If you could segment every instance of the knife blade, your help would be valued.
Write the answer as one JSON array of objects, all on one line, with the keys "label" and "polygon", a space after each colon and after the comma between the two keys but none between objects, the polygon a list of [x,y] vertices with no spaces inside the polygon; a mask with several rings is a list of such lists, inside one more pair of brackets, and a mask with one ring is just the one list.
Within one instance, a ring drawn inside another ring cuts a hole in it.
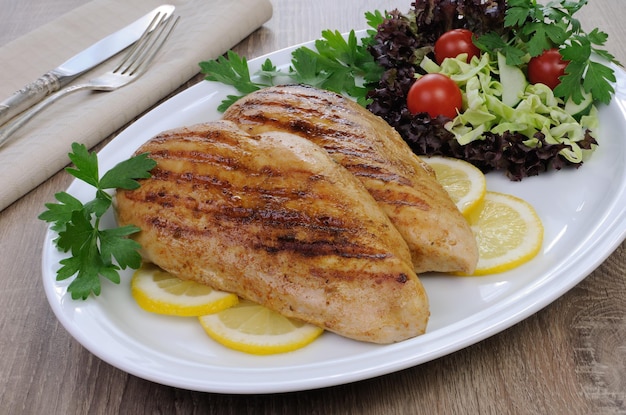
[{"label": "knife blade", "polygon": [[165,14],[168,19],[176,7],[166,4],[158,7],[124,28],[100,40],[67,60],[56,68],[49,71],[35,81],[28,84],[0,103],[0,125],[37,103],[50,94],[58,90],[86,71],[98,65],[137,41],[157,14]]}]

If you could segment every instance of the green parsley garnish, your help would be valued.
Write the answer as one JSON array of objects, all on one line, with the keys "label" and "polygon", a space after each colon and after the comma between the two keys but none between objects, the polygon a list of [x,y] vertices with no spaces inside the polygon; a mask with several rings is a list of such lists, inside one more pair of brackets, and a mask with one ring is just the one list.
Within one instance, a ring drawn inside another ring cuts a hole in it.
[{"label": "green parsley garnish", "polygon": [[516,66],[523,65],[525,58],[539,56],[545,49],[558,48],[564,60],[570,61],[560,82],[554,91],[555,95],[566,100],[570,98],[576,103],[580,103],[584,97],[584,93],[590,93],[595,101],[608,104],[614,92],[613,84],[616,80],[613,69],[601,63],[591,59],[593,54],[619,65],[614,56],[602,48],[606,42],[609,35],[597,29],[587,33],[583,30],[579,21],[574,16],[589,0],[557,0],[548,2],[544,7],[535,0],[508,0],[504,22],[505,36],[492,32],[480,36],[476,43],[481,49],[488,52],[499,51],[505,55],[508,64]]},{"label": "green parsley garnish", "polygon": [[150,177],[150,172],[156,165],[155,161],[142,154],[121,162],[99,178],[98,161],[95,151],[90,153],[84,145],[73,142],[69,157],[75,166],[66,168],[67,172],[95,188],[95,198],[85,204],[66,192],[56,193],[55,198],[60,203],[49,203],[44,206],[48,209],[39,215],[40,219],[52,224],[51,229],[58,233],[58,237],[54,242],[62,252],[71,252],[71,256],[60,261],[61,268],[57,272],[57,282],[76,275],[75,279],[69,284],[68,291],[73,299],[85,299],[92,293],[97,296],[101,293],[100,275],[115,283],[120,283],[119,270],[128,268],[137,269],[141,264],[141,257],[137,250],[141,247],[138,243],[126,237],[140,230],[132,225],[107,229],[100,229],[100,220],[113,204],[112,196],[105,190],[118,188],[131,190],[140,187],[136,179]]},{"label": "green parsley garnish", "polygon": [[383,70],[374,60],[367,48],[374,38],[378,25],[383,22],[386,16],[379,11],[365,13],[368,26],[372,28],[366,32],[367,36],[359,43],[353,29],[346,40],[339,31],[323,30],[321,39],[315,41],[315,50],[304,47],[298,48],[292,52],[291,64],[288,73],[282,73],[268,58],[262,65],[260,70],[255,73],[259,80],[252,81],[246,59],[231,51],[215,60],[200,62],[201,72],[206,75],[205,80],[215,81],[234,86],[241,95],[229,95],[218,108],[221,113],[241,97],[260,89],[275,85],[275,80],[281,76],[287,76],[295,83],[305,84],[354,97],[362,105],[366,105],[368,88],[363,86],[379,80]]}]

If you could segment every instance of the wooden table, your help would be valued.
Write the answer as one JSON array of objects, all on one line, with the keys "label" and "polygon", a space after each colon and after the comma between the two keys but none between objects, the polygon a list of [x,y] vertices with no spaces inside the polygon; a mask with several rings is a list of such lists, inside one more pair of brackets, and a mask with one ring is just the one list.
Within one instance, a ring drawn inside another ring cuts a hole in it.
[{"label": "wooden table", "polygon": [[[53,194],[69,186],[70,176],[59,173],[0,213],[0,414],[133,414],[144,413],[297,414],[393,414],[434,413],[555,414],[626,413],[626,243],[622,245],[584,281],[548,307],[509,329],[468,348],[419,366],[377,378],[318,390],[282,394],[246,396],[191,392],[150,382],[130,375],[96,358],[69,335],[54,316],[43,293],[40,265],[45,225],[36,218],[46,202],[53,200]],[[409,9],[409,1],[361,0],[346,13],[346,3],[333,0],[273,0],[274,16],[266,25],[236,47],[238,52],[250,58],[281,48],[315,38],[326,28],[343,31],[363,27],[363,12],[369,10]],[[82,0],[0,0],[0,45],[5,43],[81,4]],[[593,0],[579,16],[586,28],[599,27],[610,34],[608,47],[621,62],[626,62],[626,8],[622,0]],[[198,76],[187,85],[200,81]]]}]

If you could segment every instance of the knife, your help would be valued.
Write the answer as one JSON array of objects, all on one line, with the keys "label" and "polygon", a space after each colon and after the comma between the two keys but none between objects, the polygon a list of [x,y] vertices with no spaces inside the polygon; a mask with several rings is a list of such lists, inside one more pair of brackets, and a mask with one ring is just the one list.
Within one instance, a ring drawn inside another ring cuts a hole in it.
[{"label": "knife", "polygon": [[48,72],[35,81],[25,86],[8,98],[0,103],[0,126],[16,115],[37,103],[50,94],[58,90],[83,73],[108,59],[133,43],[139,38],[158,13],[165,14],[168,19],[176,7],[170,5],[161,5],[144,16],[122,29],[102,39],[69,59],[58,67]]}]

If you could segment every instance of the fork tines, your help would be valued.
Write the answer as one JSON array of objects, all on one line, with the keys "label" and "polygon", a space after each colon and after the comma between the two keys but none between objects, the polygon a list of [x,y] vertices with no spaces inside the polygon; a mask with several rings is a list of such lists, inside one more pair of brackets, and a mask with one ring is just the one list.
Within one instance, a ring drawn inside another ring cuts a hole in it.
[{"label": "fork tines", "polygon": [[175,27],[180,17],[169,16],[159,12],[155,16],[139,39],[131,46],[131,50],[127,53],[121,63],[112,71],[119,74],[132,76],[140,70],[144,71],[163,45]]}]

